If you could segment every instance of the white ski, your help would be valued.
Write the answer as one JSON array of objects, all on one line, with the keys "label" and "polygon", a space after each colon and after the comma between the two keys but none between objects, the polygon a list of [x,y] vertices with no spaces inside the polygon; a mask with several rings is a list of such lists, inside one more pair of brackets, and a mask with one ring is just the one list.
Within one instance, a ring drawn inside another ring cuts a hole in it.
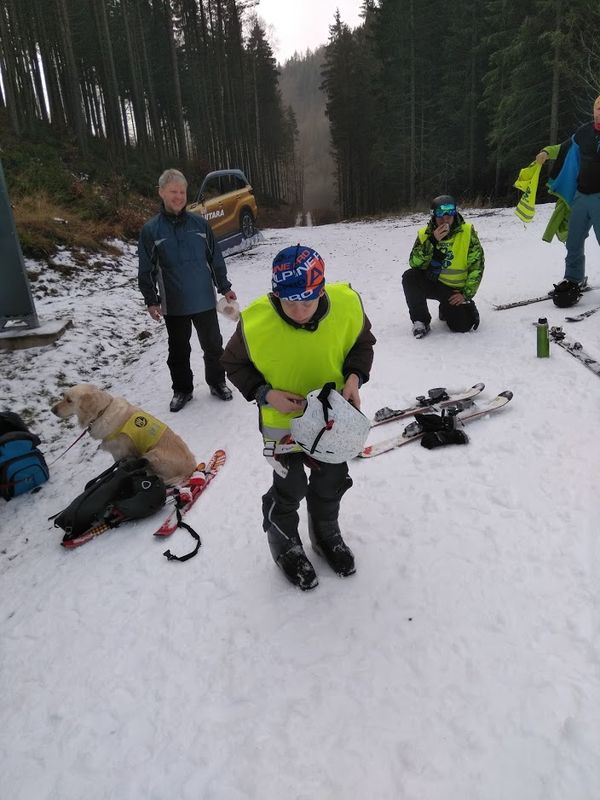
[{"label": "white ski", "polygon": [[386,407],[379,409],[371,420],[371,427],[375,427],[418,413],[437,413],[440,409],[457,402],[469,400],[481,393],[486,385],[482,383],[477,383],[468,389],[454,393],[447,393],[445,389],[431,389],[428,393],[428,397],[422,396],[416,398],[417,403],[405,409],[393,409]]},{"label": "white ski", "polygon": [[[370,458],[392,450],[419,439],[423,436],[423,431],[418,429],[415,433],[411,432],[415,423],[411,423],[403,434],[365,446],[359,456],[362,458]],[[478,406],[474,404],[470,407],[459,412],[455,417],[462,422],[468,422],[477,418],[485,416],[502,408],[512,399],[513,395],[511,391],[507,390],[502,392],[492,400],[487,402],[484,406]],[[451,409],[452,405],[447,407]]]},{"label": "white ski", "polygon": [[596,306],[575,316],[566,316],[565,320],[569,322],[576,322],[581,321],[586,318],[592,315],[600,310],[600,306]]}]

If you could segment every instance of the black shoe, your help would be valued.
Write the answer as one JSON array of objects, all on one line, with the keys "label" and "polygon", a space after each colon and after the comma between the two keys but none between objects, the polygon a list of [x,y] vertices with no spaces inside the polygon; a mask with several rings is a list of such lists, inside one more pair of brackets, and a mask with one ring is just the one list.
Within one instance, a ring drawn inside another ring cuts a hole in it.
[{"label": "black shoe", "polygon": [[343,577],[353,574],[356,570],[353,553],[344,541],[337,521],[314,521],[309,515],[309,534],[313,549],[320,555],[324,557],[334,572]]},{"label": "black shoe", "polygon": [[312,589],[318,585],[318,578],[311,563],[304,552],[302,545],[295,545],[277,558],[276,562],[277,566],[281,569],[291,583],[297,586],[304,591]]},{"label": "black shoe", "polygon": [[224,383],[212,386],[210,386],[210,391],[211,395],[215,396],[224,401],[232,400],[233,396],[231,391],[228,386]]},{"label": "black shoe", "polygon": [[193,393],[175,392],[172,399],[170,403],[170,412],[177,412],[181,410],[193,397]]}]

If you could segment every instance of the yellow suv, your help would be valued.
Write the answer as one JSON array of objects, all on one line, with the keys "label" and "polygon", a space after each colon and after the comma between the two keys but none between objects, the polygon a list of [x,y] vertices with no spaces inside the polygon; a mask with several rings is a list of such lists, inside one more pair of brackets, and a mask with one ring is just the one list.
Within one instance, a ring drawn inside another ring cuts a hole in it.
[{"label": "yellow suv", "polygon": [[218,241],[223,244],[234,244],[233,239],[249,239],[256,234],[255,223],[258,211],[254,192],[243,172],[239,169],[212,171],[204,179],[194,202],[188,205],[187,210],[204,217],[209,223]]}]

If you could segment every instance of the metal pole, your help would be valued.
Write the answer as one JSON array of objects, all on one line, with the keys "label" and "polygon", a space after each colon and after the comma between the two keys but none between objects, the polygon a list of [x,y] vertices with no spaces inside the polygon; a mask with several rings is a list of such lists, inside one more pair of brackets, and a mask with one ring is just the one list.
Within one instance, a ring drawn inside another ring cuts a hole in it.
[{"label": "metal pole", "polygon": [[0,330],[19,328],[36,328],[40,326],[34,304],[11,208],[2,165],[0,160]]}]

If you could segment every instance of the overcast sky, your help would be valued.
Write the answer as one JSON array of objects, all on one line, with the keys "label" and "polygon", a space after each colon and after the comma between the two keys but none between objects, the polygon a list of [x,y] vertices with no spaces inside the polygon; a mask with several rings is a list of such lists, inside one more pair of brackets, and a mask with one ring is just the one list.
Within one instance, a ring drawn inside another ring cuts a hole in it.
[{"label": "overcast sky", "polygon": [[303,54],[307,49],[314,50],[327,42],[329,37],[329,27],[333,22],[336,9],[339,8],[342,20],[352,29],[361,22],[359,15],[363,0],[259,0],[259,4],[255,10],[270,28],[269,37],[275,56],[280,63],[284,63],[296,52]]}]

